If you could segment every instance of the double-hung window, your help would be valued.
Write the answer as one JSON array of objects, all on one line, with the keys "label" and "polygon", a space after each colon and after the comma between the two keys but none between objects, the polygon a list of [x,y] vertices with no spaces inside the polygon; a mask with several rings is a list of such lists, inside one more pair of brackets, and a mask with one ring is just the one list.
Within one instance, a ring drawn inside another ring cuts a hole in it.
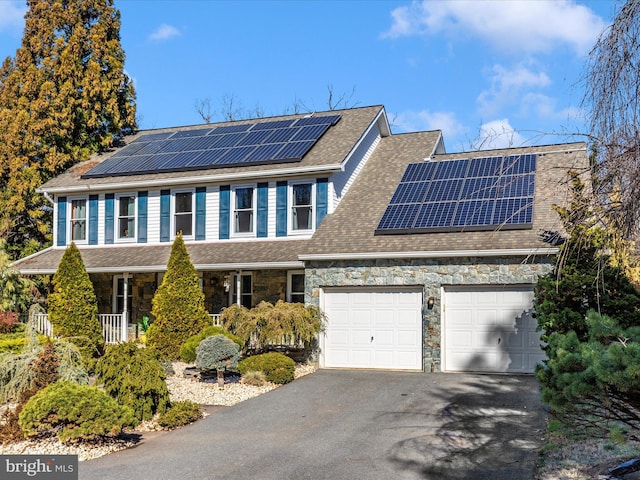
[{"label": "double-hung window", "polygon": [[304,303],[305,299],[305,275],[304,271],[289,271],[288,274],[288,282],[287,301],[294,303]]},{"label": "double-hung window", "polygon": [[255,224],[256,218],[255,209],[256,205],[255,196],[255,187],[237,187],[233,189],[233,234],[239,236],[251,236],[255,235]]},{"label": "double-hung window", "polygon": [[290,231],[293,233],[304,233],[313,231],[314,227],[314,219],[315,215],[313,203],[315,188],[315,183],[295,183],[290,185]]},{"label": "double-hung window", "polygon": [[193,236],[194,228],[194,212],[193,191],[184,191],[174,193],[174,234],[176,235],[181,232],[184,237],[189,237]]},{"label": "double-hung window", "polygon": [[82,243],[87,241],[87,198],[82,198],[80,199],[71,199],[70,204],[70,236],[72,241]]},{"label": "double-hung window", "polygon": [[132,194],[117,195],[117,230],[118,240],[126,241],[127,240],[135,240],[136,236],[136,196]]}]

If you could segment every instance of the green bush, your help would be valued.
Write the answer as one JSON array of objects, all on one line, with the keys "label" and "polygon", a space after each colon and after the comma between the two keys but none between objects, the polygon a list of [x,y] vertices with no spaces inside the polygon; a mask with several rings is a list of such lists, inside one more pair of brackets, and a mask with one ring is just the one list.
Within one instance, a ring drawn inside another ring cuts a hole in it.
[{"label": "green bush", "polygon": [[183,362],[192,363],[196,361],[196,349],[201,341],[208,337],[221,334],[235,342],[241,349],[243,346],[243,342],[239,337],[218,326],[208,326],[200,333],[189,338],[180,348],[180,357]]},{"label": "green bush", "polygon": [[264,372],[267,381],[278,384],[285,384],[294,380],[295,362],[290,358],[283,354],[275,352],[271,352],[249,357],[239,362],[238,369],[242,375],[252,371],[259,371]]},{"label": "green bush", "polygon": [[191,261],[181,234],[179,234],[173,244],[165,275],[152,300],[152,313],[155,319],[147,331],[147,345],[157,350],[162,356],[171,360],[178,359],[181,345],[186,342],[188,338],[201,332],[209,320],[209,316],[205,306],[205,300],[204,295],[200,287],[198,274]]},{"label": "green bush", "polygon": [[271,345],[277,345],[292,342],[307,349],[321,332],[325,322],[324,314],[318,307],[305,305],[300,303],[290,303],[279,301],[274,305],[264,301],[249,310],[242,306],[234,305],[224,309],[221,313],[221,323],[226,329],[235,334],[246,344],[251,343],[251,347],[259,351],[265,351]]},{"label": "green bush", "polygon": [[105,354],[98,362],[96,368],[98,382],[103,383],[106,393],[123,405],[131,408],[137,422],[149,420],[157,413],[163,413],[169,404],[169,394],[165,379],[164,370],[155,352],[147,348],[140,348],[133,342],[127,342],[108,347]]},{"label": "green bush", "polygon": [[65,338],[77,345],[88,368],[92,368],[95,359],[102,355],[104,347],[104,341],[102,337],[102,328],[98,319],[98,310],[97,301],[93,286],[86,270],[80,253],[75,244],[72,243],[67,247],[52,281],[54,291],[48,296],[49,310],[49,319],[53,327],[53,335]]},{"label": "green bush", "polygon": [[130,409],[120,405],[113,399],[96,387],[82,386],[66,381],[60,381],[36,393],[24,406],[19,416],[19,424],[26,436],[50,435],[55,433],[60,440],[64,442],[83,439],[90,440],[105,436],[115,436],[121,433],[123,428],[134,425],[134,418]]},{"label": "green bush", "polygon": [[22,336],[15,338],[6,338],[9,336],[4,336],[0,337],[0,354],[5,353],[20,353],[23,349],[26,343],[26,339],[23,334]]},{"label": "green bush", "polygon": [[199,419],[202,415],[202,410],[199,404],[189,401],[180,401],[172,404],[170,408],[163,414],[159,416],[158,423],[161,427],[172,429],[192,423]]}]

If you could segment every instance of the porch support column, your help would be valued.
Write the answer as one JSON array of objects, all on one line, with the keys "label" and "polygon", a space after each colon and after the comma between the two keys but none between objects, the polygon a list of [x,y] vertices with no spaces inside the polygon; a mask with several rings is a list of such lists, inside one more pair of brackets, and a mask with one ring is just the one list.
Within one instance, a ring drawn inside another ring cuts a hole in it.
[{"label": "porch support column", "polygon": [[121,333],[120,338],[122,342],[126,342],[128,337],[128,318],[129,314],[128,309],[128,300],[129,280],[130,276],[126,273],[123,277],[123,308],[121,322]]},{"label": "porch support column", "polygon": [[237,305],[242,305],[241,301],[242,301],[241,297],[242,277],[242,272],[240,269],[237,273],[236,278],[236,297],[237,297],[236,301]]}]

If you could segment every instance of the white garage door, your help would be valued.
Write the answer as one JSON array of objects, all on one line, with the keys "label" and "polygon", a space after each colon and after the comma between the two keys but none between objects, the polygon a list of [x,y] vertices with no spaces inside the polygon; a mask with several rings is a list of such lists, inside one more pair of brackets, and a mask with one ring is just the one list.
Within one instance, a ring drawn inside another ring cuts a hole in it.
[{"label": "white garage door", "polygon": [[324,299],[324,310],[327,316],[327,326],[322,347],[321,365],[328,368],[355,368],[378,369],[422,370],[422,289],[360,289],[333,289],[325,290]]},{"label": "white garage door", "polygon": [[497,286],[490,287],[446,288],[444,306],[444,370],[451,371],[511,372],[529,373],[533,372],[536,364],[544,359],[545,355],[540,346],[542,342],[536,329],[537,323],[532,314],[533,286]]}]

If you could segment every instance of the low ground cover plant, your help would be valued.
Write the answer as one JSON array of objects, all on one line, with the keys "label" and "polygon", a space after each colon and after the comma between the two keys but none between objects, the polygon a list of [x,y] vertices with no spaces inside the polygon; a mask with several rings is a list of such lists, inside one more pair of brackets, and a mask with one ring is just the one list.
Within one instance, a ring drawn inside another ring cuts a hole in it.
[{"label": "low ground cover plant", "polygon": [[58,381],[35,394],[24,406],[19,416],[19,424],[25,435],[29,437],[56,435],[63,442],[86,440],[93,440],[105,436],[118,436],[124,428],[135,424],[135,420],[132,410],[128,407],[120,405],[111,397],[96,387],[83,386],[67,381]]},{"label": "low ground cover plant", "polygon": [[199,404],[191,401],[179,401],[174,403],[162,414],[158,417],[158,424],[164,428],[171,429],[186,425],[194,422],[202,416],[202,409]]},{"label": "low ground cover plant", "polygon": [[264,373],[267,381],[278,384],[285,384],[294,380],[295,362],[290,358],[283,354],[276,352],[271,352],[262,354],[251,356],[239,362],[238,369],[243,376],[249,372],[259,371]]}]

